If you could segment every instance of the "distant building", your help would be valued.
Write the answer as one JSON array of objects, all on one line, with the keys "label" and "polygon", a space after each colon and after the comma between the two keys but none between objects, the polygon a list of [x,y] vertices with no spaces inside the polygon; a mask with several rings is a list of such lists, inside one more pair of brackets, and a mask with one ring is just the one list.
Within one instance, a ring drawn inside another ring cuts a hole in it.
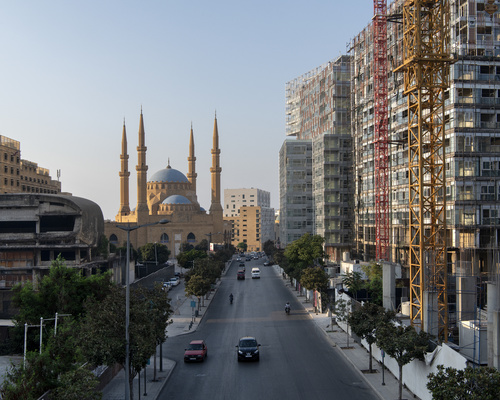
[{"label": "distant building", "polygon": [[1,162],[0,173],[0,193],[33,193],[56,194],[61,192],[61,184],[58,180],[53,180],[49,174],[49,170],[38,166],[37,163],[22,159],[20,142],[4,136],[0,136],[0,158]]},{"label": "distant building", "polygon": [[274,210],[270,206],[270,193],[261,189],[252,188],[248,189],[224,189],[224,219],[232,224],[231,242],[235,247],[240,243],[246,243],[248,251],[261,251],[265,242],[269,240],[275,241],[274,226]]},{"label": "distant building", "polygon": [[312,186],[312,144],[311,140],[303,140],[287,139],[281,147],[279,155],[280,209],[280,241],[283,248],[287,245],[300,238],[303,234],[308,233],[313,234],[313,209]]}]

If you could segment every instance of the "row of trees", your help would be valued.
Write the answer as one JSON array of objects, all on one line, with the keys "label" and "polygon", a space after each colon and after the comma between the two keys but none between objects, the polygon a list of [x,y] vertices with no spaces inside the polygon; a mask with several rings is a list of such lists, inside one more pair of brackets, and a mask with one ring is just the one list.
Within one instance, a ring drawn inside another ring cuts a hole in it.
[{"label": "row of trees", "polygon": [[[338,320],[349,324],[352,331],[359,337],[367,341],[369,349],[369,372],[373,372],[372,361],[372,345],[375,344],[389,356],[397,362],[399,371],[399,399],[402,399],[403,375],[403,367],[415,359],[423,360],[425,355],[429,348],[431,337],[423,331],[417,332],[413,326],[405,326],[398,321],[395,313],[373,303],[367,301],[349,313],[350,304],[340,299],[335,305]],[[438,372],[429,374],[428,378],[427,387],[435,400],[497,399],[500,391],[500,372],[496,369],[485,367],[468,367],[463,370],[438,366]]]},{"label": "row of trees", "polygon": [[198,298],[198,310],[201,306],[201,299],[210,292],[212,287],[220,277],[225,267],[225,263],[231,258],[235,251],[234,247],[224,248],[218,250],[208,255],[206,250],[202,250],[200,247],[184,246],[184,251],[177,256],[177,261],[182,268],[187,268],[188,272],[185,275],[185,292],[187,296],[194,296]]},{"label": "row of trees", "polygon": [[[125,289],[114,284],[109,273],[85,277],[76,269],[66,267],[63,259],[59,258],[53,262],[48,275],[40,281],[37,290],[31,283],[15,286],[13,301],[19,312],[15,319],[16,326],[13,330],[12,341],[17,351],[23,351],[24,331],[25,322],[37,329],[28,329],[28,351],[26,363],[11,368],[0,389],[2,399],[38,399],[44,392],[51,390],[51,399],[99,399],[102,393],[94,391],[98,381],[90,370],[100,365],[125,364]],[[146,364],[150,356],[155,353],[156,345],[166,340],[165,332],[171,313],[170,303],[166,293],[158,286],[152,289],[140,288],[130,290],[130,385],[133,378]],[[40,317],[46,321],[42,327],[43,341],[40,349]],[[56,332],[54,321],[55,312],[65,317],[58,319]]]}]

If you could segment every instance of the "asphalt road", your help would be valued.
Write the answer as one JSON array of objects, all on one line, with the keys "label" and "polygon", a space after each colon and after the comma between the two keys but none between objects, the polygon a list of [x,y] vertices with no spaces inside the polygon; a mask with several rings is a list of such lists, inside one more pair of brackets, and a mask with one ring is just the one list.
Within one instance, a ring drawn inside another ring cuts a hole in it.
[{"label": "asphalt road", "polygon": [[[225,276],[202,322],[196,332],[167,339],[163,347],[164,355],[176,361],[177,365],[159,397],[166,400],[205,399],[285,399],[289,400],[320,399],[333,399],[366,400],[377,399],[353,368],[315,325],[295,297],[271,268],[262,266],[262,260],[246,262],[246,280],[236,280],[237,262],[233,263]],[[241,336],[255,336],[261,345],[259,362],[237,362],[236,346]],[[205,362],[197,364],[184,364],[183,359],[184,348],[193,339],[204,339],[208,347],[208,357]],[[258,265],[261,270],[261,279],[251,279],[251,269]],[[292,310],[290,315],[285,315],[284,308],[286,301],[290,301]],[[234,296],[233,304],[228,303],[231,291]]]}]

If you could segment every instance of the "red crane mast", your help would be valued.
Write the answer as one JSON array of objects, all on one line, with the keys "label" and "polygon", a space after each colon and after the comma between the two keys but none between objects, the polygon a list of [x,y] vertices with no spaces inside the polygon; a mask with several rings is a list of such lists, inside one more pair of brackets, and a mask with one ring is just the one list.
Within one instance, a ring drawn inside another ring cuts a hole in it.
[{"label": "red crane mast", "polygon": [[374,115],[375,119],[374,132],[374,149],[375,157],[374,161],[375,173],[375,206],[376,260],[389,260],[389,239],[390,235],[389,228],[389,160],[388,149],[389,145],[388,130],[388,102],[387,95],[388,91],[387,76],[388,65],[387,60],[387,0],[374,0],[373,34],[374,40],[373,53]]}]

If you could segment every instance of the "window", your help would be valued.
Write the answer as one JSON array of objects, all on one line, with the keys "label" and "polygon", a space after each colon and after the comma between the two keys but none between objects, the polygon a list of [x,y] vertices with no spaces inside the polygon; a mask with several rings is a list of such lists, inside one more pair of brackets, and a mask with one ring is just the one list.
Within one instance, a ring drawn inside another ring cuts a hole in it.
[{"label": "window", "polygon": [[118,239],[116,235],[114,234],[112,234],[109,239],[109,242],[114,245],[117,246],[118,244]]},{"label": "window", "polygon": [[187,242],[190,243],[194,243],[196,241],[195,236],[192,232],[188,234],[187,238]]},{"label": "window", "polygon": [[161,237],[160,238],[160,243],[164,244],[169,243],[169,238],[167,234],[166,233],[162,233]]}]

